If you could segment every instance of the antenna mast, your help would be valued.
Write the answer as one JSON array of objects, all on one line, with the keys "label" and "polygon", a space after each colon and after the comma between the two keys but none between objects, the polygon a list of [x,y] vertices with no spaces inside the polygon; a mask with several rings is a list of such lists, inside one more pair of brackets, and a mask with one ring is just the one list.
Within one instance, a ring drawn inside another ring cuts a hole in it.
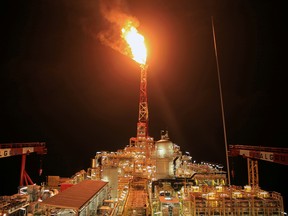
[{"label": "antenna mast", "polygon": [[222,120],[223,125],[224,141],[225,145],[226,161],[228,178],[228,182],[229,186],[231,184],[230,177],[229,159],[228,156],[228,148],[226,131],[225,116],[223,102],[222,89],[221,82],[220,71],[219,67],[217,49],[216,42],[216,38],[215,33],[213,16],[211,16],[212,24],[213,37],[215,54],[217,69],[218,81],[220,97],[221,104]]}]

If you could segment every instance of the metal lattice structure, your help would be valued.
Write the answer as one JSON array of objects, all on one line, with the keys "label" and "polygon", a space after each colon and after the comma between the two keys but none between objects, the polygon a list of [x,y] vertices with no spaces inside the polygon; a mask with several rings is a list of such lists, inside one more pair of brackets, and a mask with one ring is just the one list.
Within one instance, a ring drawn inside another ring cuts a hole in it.
[{"label": "metal lattice structure", "polygon": [[248,183],[250,186],[257,187],[259,186],[258,162],[258,160],[262,160],[280,164],[284,165],[288,165],[288,149],[286,148],[268,147],[257,146],[235,145],[229,145],[229,156],[232,157],[237,156],[241,156],[245,158],[247,158],[248,178]]},{"label": "metal lattice structure", "polygon": [[16,143],[0,144],[0,158],[14,156],[18,155],[22,155],[21,166],[20,178],[20,182],[19,186],[23,186],[25,182],[26,185],[30,184],[34,184],[32,180],[29,176],[25,169],[26,161],[26,156],[31,153],[36,153],[42,155],[46,154],[47,152],[46,143],[44,142],[31,142],[27,143]]},{"label": "metal lattice structure", "polygon": [[148,124],[149,120],[148,109],[148,105],[147,84],[147,72],[148,66],[146,65],[141,65],[140,89],[139,104],[139,109],[137,127],[137,136],[135,137],[130,138],[130,147],[134,147],[141,149],[141,151],[145,152],[146,158],[150,158],[151,150],[153,149],[154,141],[153,137],[150,137],[148,131]]},{"label": "metal lattice structure", "polygon": [[140,90],[139,105],[139,111],[137,127],[137,138],[141,138],[149,136],[148,135],[148,108],[147,89],[147,68],[149,68],[145,65],[144,64],[141,68]]},{"label": "metal lattice structure", "polygon": [[253,187],[257,187],[259,186],[259,182],[258,165],[258,161],[254,159],[247,158],[248,177],[248,185],[252,186]]}]

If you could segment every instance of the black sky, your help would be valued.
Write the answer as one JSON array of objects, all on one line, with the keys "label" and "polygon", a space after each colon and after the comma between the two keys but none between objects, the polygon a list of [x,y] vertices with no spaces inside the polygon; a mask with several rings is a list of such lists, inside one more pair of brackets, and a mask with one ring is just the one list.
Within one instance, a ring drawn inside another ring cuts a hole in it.
[{"label": "black sky", "polygon": [[[208,161],[225,164],[225,156],[221,110],[211,24],[211,16],[214,17],[226,121],[228,144],[257,145],[275,147],[287,147],[286,129],[287,119],[287,86],[286,82],[287,64],[287,22],[285,18],[286,7],[284,1],[260,1],[236,0],[232,1],[192,0],[168,1],[161,0],[139,1],[125,1],[124,10],[141,21],[139,30],[146,38],[149,49],[148,92],[150,127],[150,135],[159,140],[161,129],[168,129],[172,141],[181,146],[182,151],[188,151],[196,161]],[[0,92],[1,103],[0,110],[0,143],[43,141],[47,143],[48,155],[43,159],[44,175],[70,176],[82,169],[87,169],[96,151],[103,150],[115,151],[127,145],[130,137],[135,136],[138,111],[140,69],[138,65],[127,57],[100,43],[96,35],[110,26],[100,13],[99,1],[85,0],[70,1],[66,0],[37,0],[33,1],[7,1],[1,3],[1,53]],[[285,177],[281,178],[281,173],[287,172],[287,167],[264,162],[260,162],[260,186],[268,190],[275,190],[285,194]],[[0,186],[0,194],[6,193],[17,186],[20,162],[18,157],[1,159],[1,181],[11,186],[8,190]],[[241,160],[233,160],[238,183],[244,185],[246,180]],[[30,167],[32,174],[37,169],[39,158],[31,155]],[[8,171],[14,174],[13,181],[9,178]]]}]

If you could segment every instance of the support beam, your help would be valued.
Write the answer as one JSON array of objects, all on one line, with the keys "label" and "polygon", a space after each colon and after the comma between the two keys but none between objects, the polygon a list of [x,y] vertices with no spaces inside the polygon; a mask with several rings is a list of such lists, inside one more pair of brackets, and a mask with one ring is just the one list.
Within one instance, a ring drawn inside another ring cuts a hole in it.
[{"label": "support beam", "polygon": [[19,186],[24,186],[24,181],[25,183],[25,185],[32,184],[30,185],[34,184],[32,180],[28,174],[27,173],[25,169],[26,164],[26,160],[27,154],[23,154],[22,156],[21,165],[20,178],[20,182]]},{"label": "support beam", "polygon": [[249,185],[254,188],[259,186],[259,182],[258,167],[258,160],[254,160],[250,158],[247,158],[248,175],[248,185]]}]

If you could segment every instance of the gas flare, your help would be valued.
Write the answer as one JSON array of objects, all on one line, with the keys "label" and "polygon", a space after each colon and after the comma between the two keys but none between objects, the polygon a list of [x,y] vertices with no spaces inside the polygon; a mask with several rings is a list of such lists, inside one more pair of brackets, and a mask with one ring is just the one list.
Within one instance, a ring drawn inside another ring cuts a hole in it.
[{"label": "gas flare", "polygon": [[133,25],[132,22],[127,22],[125,26],[121,29],[122,33],[121,37],[125,40],[129,47],[128,52],[132,59],[139,63],[139,64],[144,65],[146,64],[147,53],[147,49],[145,44],[145,40],[143,36],[144,35],[139,34],[137,30]]}]

